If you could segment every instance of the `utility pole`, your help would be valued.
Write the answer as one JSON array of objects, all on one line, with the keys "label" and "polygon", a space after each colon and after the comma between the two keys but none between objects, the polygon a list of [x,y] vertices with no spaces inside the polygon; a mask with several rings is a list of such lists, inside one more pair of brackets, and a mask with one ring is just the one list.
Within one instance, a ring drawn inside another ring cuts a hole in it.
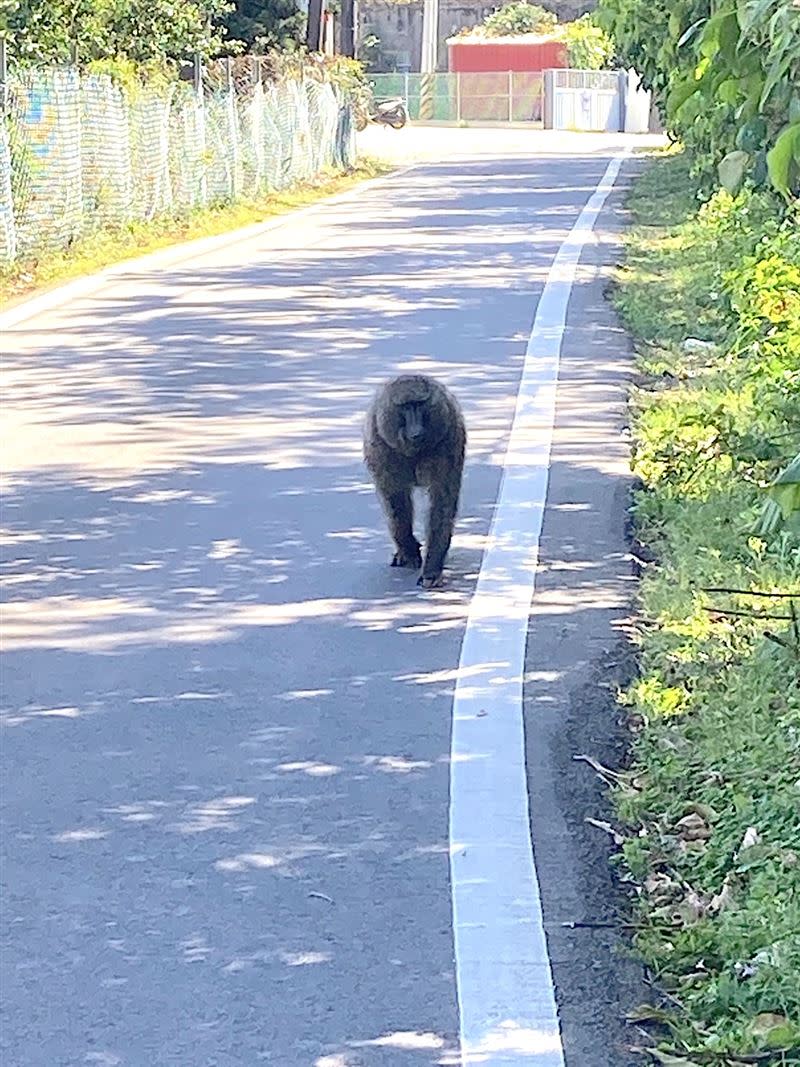
[{"label": "utility pole", "polygon": [[354,0],[342,0],[341,5],[340,38],[340,49],[343,56],[351,58],[355,58],[355,23]]},{"label": "utility pole", "polygon": [[439,7],[438,0],[424,0],[421,62],[420,97],[420,119],[424,121],[433,119],[433,112],[435,77],[438,55],[438,35]]},{"label": "utility pole", "polygon": [[424,0],[423,9],[423,20],[421,66],[421,73],[434,73],[437,67],[439,6],[438,0]]},{"label": "utility pole", "polygon": [[324,0],[309,0],[308,6],[307,27],[306,44],[309,52],[320,52],[322,48],[322,22],[323,4]]},{"label": "utility pole", "polygon": [[8,111],[8,75],[7,52],[7,43],[4,36],[0,40],[0,115],[5,116]]}]

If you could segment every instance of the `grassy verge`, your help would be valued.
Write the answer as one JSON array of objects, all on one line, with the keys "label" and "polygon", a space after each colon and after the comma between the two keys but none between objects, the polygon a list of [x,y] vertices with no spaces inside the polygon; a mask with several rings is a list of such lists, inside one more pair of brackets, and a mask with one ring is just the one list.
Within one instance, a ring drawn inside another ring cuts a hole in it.
[{"label": "grassy verge", "polygon": [[[620,861],[636,892],[636,944],[664,995],[663,1008],[648,1014],[659,1026],[653,1060],[668,1065],[800,1064],[800,638],[789,614],[800,609],[800,530],[788,523],[768,537],[753,533],[766,485],[800,450],[800,240],[797,219],[780,222],[773,202],[760,194],[718,195],[699,211],[687,163],[680,155],[659,159],[639,181],[630,202],[634,218],[617,304],[638,344],[641,377],[633,398],[634,463],[643,486],[634,502],[637,535],[655,561],[645,566],[641,590],[641,671],[625,698],[634,735],[633,765],[616,790],[616,807],[627,833]],[[782,593],[782,597],[754,596],[732,591]]]},{"label": "grassy verge", "polygon": [[87,275],[118,262],[146,254],[177,243],[220,234],[260,222],[311,204],[325,197],[344,191],[363,180],[388,173],[393,167],[381,161],[364,159],[349,173],[327,173],[312,181],[301,183],[288,190],[230,204],[223,204],[178,216],[163,215],[149,222],[134,222],[121,226],[99,230],[73,243],[68,249],[50,251],[37,257],[18,261],[0,271],[0,305],[11,303],[38,290],[45,289],[79,276]]}]

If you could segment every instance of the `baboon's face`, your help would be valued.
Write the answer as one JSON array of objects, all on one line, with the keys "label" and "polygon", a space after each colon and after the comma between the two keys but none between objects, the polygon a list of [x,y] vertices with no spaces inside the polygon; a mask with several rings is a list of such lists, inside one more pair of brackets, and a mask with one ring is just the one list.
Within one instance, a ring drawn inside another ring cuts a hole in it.
[{"label": "baboon's face", "polygon": [[431,421],[432,409],[431,402],[427,399],[418,401],[408,401],[390,406],[380,427],[381,434],[390,445],[406,456],[413,457],[419,454],[424,448],[428,440]]}]

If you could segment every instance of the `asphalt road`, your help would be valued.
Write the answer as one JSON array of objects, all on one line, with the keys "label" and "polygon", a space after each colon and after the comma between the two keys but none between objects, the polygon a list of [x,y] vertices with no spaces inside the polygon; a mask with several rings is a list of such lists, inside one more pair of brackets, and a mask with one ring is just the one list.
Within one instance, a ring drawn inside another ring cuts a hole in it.
[{"label": "asphalt road", "polygon": [[[207,1067],[399,1067],[460,1062],[448,860],[448,784],[453,691],[465,624],[496,499],[533,314],[553,258],[609,163],[607,146],[567,154],[469,154],[453,161],[427,162],[345,198],[182,259],[172,253],[129,267],[100,286],[7,330],[3,363],[4,493],[2,1055],[6,1067],[76,1067],[80,1064]],[[611,938],[566,940],[561,923],[613,912],[612,888],[582,821],[598,802],[589,773],[572,762],[576,744],[613,745],[614,715],[604,696],[627,596],[624,539],[625,444],[619,433],[628,363],[627,345],[602,298],[603,274],[615,252],[627,164],[578,269],[568,320],[541,565],[542,594],[531,623],[526,698],[533,829],[568,1067],[618,1067],[626,1061],[616,1016],[638,991]],[[360,458],[360,421],[377,382],[410,368],[441,375],[462,400],[470,435],[462,508],[444,590],[421,594],[410,572],[391,570],[388,534]]]}]

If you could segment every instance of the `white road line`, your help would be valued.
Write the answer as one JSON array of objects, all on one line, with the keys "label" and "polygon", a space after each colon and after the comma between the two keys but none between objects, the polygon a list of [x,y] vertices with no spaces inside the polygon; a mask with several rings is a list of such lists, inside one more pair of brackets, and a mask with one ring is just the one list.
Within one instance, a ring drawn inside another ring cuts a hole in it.
[{"label": "white road line", "polygon": [[560,354],[570,294],[581,253],[628,152],[614,157],[555,257],[537,307],[524,364],[500,490],[463,641],[453,705],[450,783],[450,854],[453,920],[463,1065],[563,1067],[564,1059],[531,841],[525,759],[522,695],[527,631],[547,489]]}]

